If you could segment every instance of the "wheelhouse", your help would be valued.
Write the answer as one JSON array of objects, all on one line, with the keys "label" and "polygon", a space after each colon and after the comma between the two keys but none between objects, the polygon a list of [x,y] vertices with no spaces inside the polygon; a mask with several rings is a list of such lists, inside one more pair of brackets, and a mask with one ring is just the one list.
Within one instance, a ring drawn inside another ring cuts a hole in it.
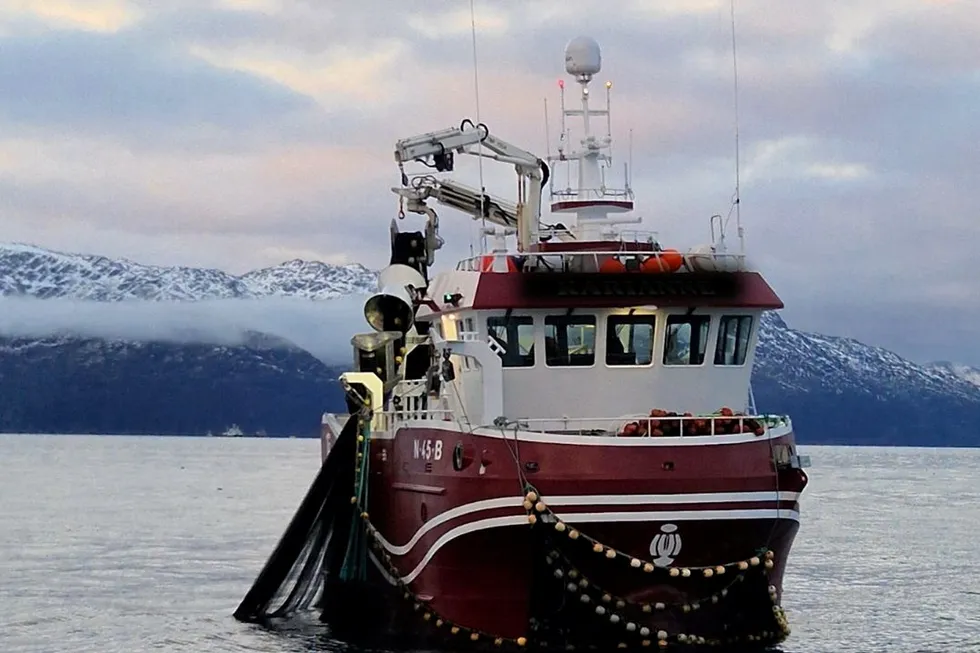
[{"label": "wheelhouse", "polygon": [[[725,405],[741,411],[749,406],[749,385],[761,310],[738,308],[660,308],[651,305],[619,308],[585,309],[462,310],[441,315],[433,323],[439,340],[484,343],[493,351],[500,370],[502,414],[527,418],[567,417],[572,419],[647,414],[654,406],[695,413],[710,413]],[[462,414],[483,415],[484,385],[493,381],[478,357],[463,352],[450,355],[460,393],[457,400]]]}]

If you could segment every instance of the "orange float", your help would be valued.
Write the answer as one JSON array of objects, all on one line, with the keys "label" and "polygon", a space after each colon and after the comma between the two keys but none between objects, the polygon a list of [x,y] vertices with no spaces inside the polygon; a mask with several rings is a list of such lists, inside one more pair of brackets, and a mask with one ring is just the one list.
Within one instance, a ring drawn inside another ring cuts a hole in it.
[{"label": "orange float", "polygon": [[[480,272],[495,272],[494,268],[493,270],[495,255],[485,255],[481,257],[480,266]],[[506,256],[506,260],[507,272],[518,272],[517,264],[512,256]]]},{"label": "orange float", "polygon": [[646,429],[650,428],[650,436],[683,436],[729,435],[743,433],[751,433],[762,437],[766,432],[765,425],[759,420],[725,406],[711,415],[695,415],[691,412],[679,413],[657,408],[651,409],[648,420],[639,421],[637,429],[624,428],[622,435],[627,431],[632,435],[646,436]]},{"label": "orange float", "polygon": [[675,272],[680,269],[683,264],[683,255],[678,251],[674,249],[666,249],[647,258],[642,262],[640,267],[641,271],[648,273],[670,273]]},{"label": "orange float", "polygon": [[599,265],[599,273],[619,273],[626,272],[627,269],[625,264],[617,258],[608,258]]}]

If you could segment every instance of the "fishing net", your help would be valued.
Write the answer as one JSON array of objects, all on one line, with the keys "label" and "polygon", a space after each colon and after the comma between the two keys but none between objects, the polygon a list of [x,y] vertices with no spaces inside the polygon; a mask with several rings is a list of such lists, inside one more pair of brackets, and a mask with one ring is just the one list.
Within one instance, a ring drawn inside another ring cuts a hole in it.
[{"label": "fishing net", "polygon": [[235,618],[241,621],[256,622],[288,618],[300,612],[317,608],[322,601],[325,579],[339,574],[348,548],[354,514],[350,498],[355,472],[353,464],[357,443],[358,417],[352,414],[334,444],[294,516],[262,570],[234,613]]}]

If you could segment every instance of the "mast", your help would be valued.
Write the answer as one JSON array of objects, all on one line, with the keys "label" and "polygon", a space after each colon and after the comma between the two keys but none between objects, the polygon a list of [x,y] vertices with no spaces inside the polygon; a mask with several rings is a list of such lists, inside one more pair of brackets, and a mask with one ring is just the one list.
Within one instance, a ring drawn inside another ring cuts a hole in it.
[{"label": "mast", "polygon": [[[566,109],[564,79],[559,79],[561,114],[561,131],[557,155],[548,155],[549,163],[571,166],[572,162],[577,163],[577,187],[556,188],[557,174],[553,175],[550,212],[558,214],[571,214],[576,216],[576,237],[585,240],[599,240],[618,235],[611,227],[618,224],[638,223],[641,219],[633,217],[610,218],[610,214],[628,213],[634,209],[633,194],[628,182],[629,170],[625,168],[622,188],[608,186],[606,172],[612,169],[612,148],[610,104],[612,81],[605,82],[606,104],[604,109],[593,108],[590,104],[590,84],[601,69],[601,52],[596,40],[586,36],[580,36],[571,40],[565,47],[565,70],[580,85],[580,109]],[[570,131],[566,121],[568,117],[581,118],[582,137],[579,142],[580,148],[569,152],[564,151],[570,140]],[[605,116],[606,135],[597,135],[595,118]]]}]

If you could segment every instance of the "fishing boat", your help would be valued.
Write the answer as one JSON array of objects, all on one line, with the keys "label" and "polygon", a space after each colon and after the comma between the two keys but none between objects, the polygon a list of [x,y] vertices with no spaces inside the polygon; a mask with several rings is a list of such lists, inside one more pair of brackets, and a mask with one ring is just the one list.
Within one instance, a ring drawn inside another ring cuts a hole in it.
[{"label": "fishing boat", "polygon": [[[784,304],[746,256],[740,224],[738,252],[725,243],[727,220],[709,219],[710,243],[685,250],[651,232],[623,229],[638,224],[627,165],[620,189],[612,186],[610,83],[605,83],[605,108],[596,109],[589,88],[602,67],[599,44],[584,35],[567,43],[564,69],[578,87],[573,108],[561,81],[561,131],[557,153],[542,158],[497,136],[483,123],[468,121],[396,143],[399,210],[390,227],[390,265],[380,273],[378,291],[363,307],[370,331],[353,336],[354,369],[341,376],[349,412],[322,415],[322,459],[344,497],[310,512],[306,523],[331,519],[333,550],[305,557],[321,583],[314,603],[339,632],[355,623],[406,645],[437,647],[636,648],[736,644],[767,646],[782,641],[790,631],[782,605],[784,572],[800,522],[800,498],[808,480],[789,416],[758,414],[751,396],[750,378],[762,313]],[[436,273],[432,270],[443,243],[432,202],[482,222],[482,251]],[[470,154],[514,167],[518,196],[507,200],[454,180],[455,157]],[[578,181],[560,185],[553,171],[569,165]],[[571,148],[568,123],[579,118],[580,143]],[[414,231],[399,227],[412,214],[425,223]],[[426,168],[421,175],[408,170],[416,162]],[[549,216],[540,211],[547,191]]]}]

